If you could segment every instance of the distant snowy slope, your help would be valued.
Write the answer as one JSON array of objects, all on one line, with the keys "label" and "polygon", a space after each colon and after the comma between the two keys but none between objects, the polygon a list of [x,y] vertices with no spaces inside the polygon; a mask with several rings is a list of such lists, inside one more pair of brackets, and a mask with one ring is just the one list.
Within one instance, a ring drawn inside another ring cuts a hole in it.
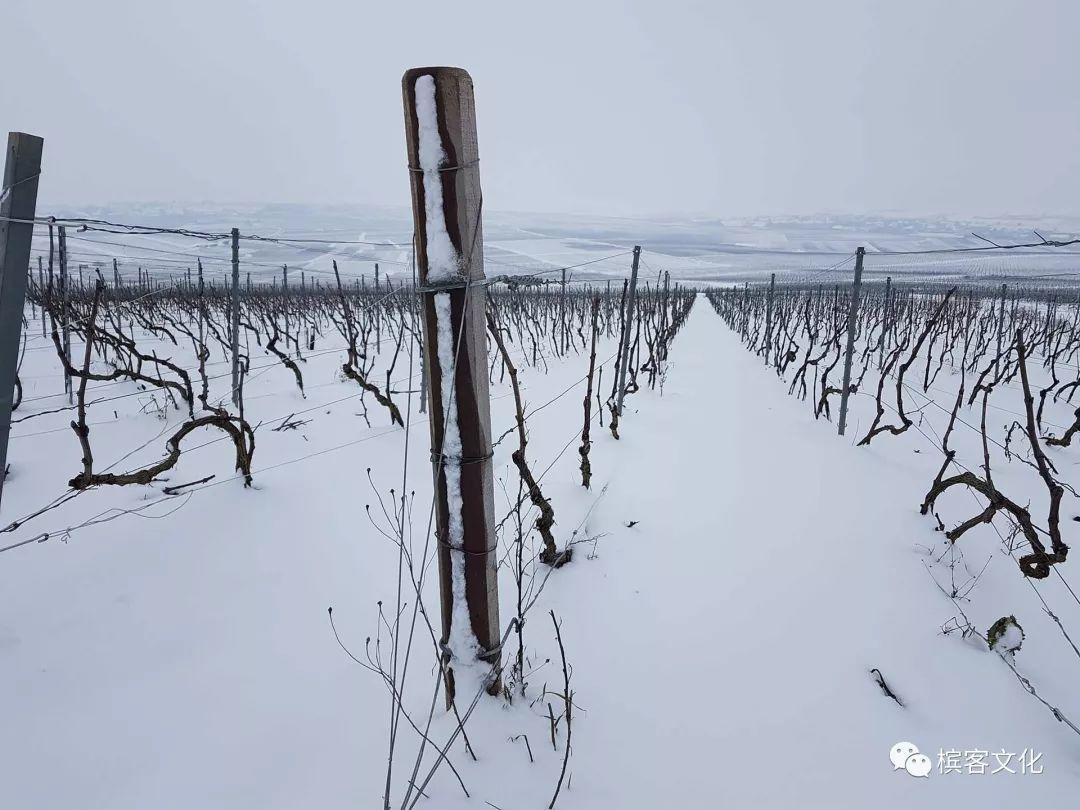
[{"label": "distant snowy slope", "polygon": [[[678,217],[643,219],[488,211],[484,215],[485,256],[490,274],[557,273],[568,266],[578,279],[624,276],[630,260],[623,253],[637,243],[645,249],[644,271],[648,276],[667,269],[675,279],[735,282],[769,273],[820,272],[864,245],[868,252],[931,251],[988,245],[971,232],[1003,244],[1035,241],[1034,228],[1049,239],[1080,236],[1080,220],[1046,216],[982,219],[937,217],[824,215],[799,217],[717,218]],[[345,277],[373,277],[377,262],[383,275],[410,280],[412,219],[408,209],[381,206],[277,204],[273,205],[141,204],[100,206],[60,206],[42,213],[224,233],[237,226],[246,234],[318,242],[242,242],[242,269],[256,281],[278,278],[282,264],[316,278],[331,278],[334,259]],[[133,236],[93,233],[72,233],[72,264],[108,267],[115,256],[131,271],[139,265],[156,277],[182,276],[199,256],[216,278],[228,278],[230,253],[227,240],[205,241],[174,235]],[[1026,251],[867,257],[867,274],[992,278],[1003,275],[1039,276],[1080,272],[1080,251],[1035,249]],[[37,233],[35,255],[47,255],[47,236]]]}]

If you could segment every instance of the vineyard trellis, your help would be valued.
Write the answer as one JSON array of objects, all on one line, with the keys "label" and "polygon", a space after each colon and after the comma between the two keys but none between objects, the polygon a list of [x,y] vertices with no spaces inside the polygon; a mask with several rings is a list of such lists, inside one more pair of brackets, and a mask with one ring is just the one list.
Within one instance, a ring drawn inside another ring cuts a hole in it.
[{"label": "vineyard trellis", "polygon": [[[0,554],[58,539],[126,517],[179,510],[214,486],[258,486],[260,471],[303,462],[393,431],[405,431],[425,412],[424,400],[439,395],[428,363],[413,370],[431,337],[424,333],[422,280],[404,272],[374,278],[339,271],[333,246],[318,253],[330,264],[329,274],[309,261],[312,248],[300,239],[292,262],[282,262],[279,278],[268,281],[258,263],[242,284],[246,261],[237,246],[264,239],[237,230],[221,233],[36,216],[25,224],[35,235],[35,255],[26,262],[26,318],[20,318],[19,354],[54,370],[33,380],[33,388],[23,397],[19,368],[15,368],[14,441],[69,429],[73,437],[68,489],[10,521],[0,532],[13,538],[0,546]],[[490,662],[502,695],[524,699],[531,688],[525,624],[552,572],[571,559],[574,546],[596,538],[582,536],[580,525],[559,531],[558,512],[545,484],[548,472],[572,445],[579,445],[583,486],[587,490],[598,466],[589,432],[604,426],[619,438],[620,404],[644,388],[663,387],[671,342],[685,322],[697,292],[660,274],[642,281],[632,297],[629,249],[578,264],[488,278],[478,286],[481,333],[491,348],[491,363],[476,370],[492,385],[507,385],[515,399],[515,420],[506,430],[494,431],[492,445],[515,434],[518,446],[510,452],[519,485],[501,481],[507,509],[495,526],[499,560],[512,569],[518,593],[513,618],[499,632]],[[275,441],[275,433],[298,430],[331,403],[355,400],[371,436],[347,437],[332,447],[259,467],[259,447]],[[104,231],[121,235],[168,232],[177,239],[225,243],[231,255],[221,262],[201,251],[155,249],[167,258],[189,265],[150,272],[121,241],[115,256],[100,255],[76,268],[70,246],[84,235]],[[451,705],[459,723],[449,742],[437,746],[402,701],[402,663],[354,653],[338,637],[351,658],[374,672],[390,690],[395,718],[391,733],[404,721],[418,734],[420,754],[429,746],[445,747],[462,731],[476,704],[476,695]],[[581,397],[582,417],[551,459],[528,444],[529,419],[576,391]],[[402,543],[403,564],[415,599],[412,622],[394,626],[394,650],[420,620],[446,676],[445,640],[428,618],[422,600],[423,574],[440,539],[414,556]],[[116,409],[133,405],[165,423],[158,435],[119,455],[98,438],[98,426],[114,422]],[[255,421],[248,413],[247,388],[270,374],[311,404]],[[558,364],[581,362],[580,376],[552,398],[533,405],[515,380],[520,368],[547,374]],[[59,515],[76,499],[105,498],[118,487],[146,490],[135,508],[111,508],[79,522],[48,526],[50,516]],[[368,511],[375,530],[400,540],[410,531],[412,500],[392,494],[382,513],[386,524]],[[193,450],[225,442],[232,448],[232,474],[209,468],[176,478],[175,471],[193,469],[186,459]],[[314,384],[307,378],[315,360],[339,358],[338,381]],[[591,265],[626,258],[625,271],[591,273]],[[573,703],[567,699],[560,719],[568,734]],[[288,275],[287,264],[303,267],[299,286]],[[315,389],[334,385],[340,392],[321,398]],[[417,773],[406,802],[426,780]],[[511,633],[516,652],[503,653]],[[15,453],[12,469],[21,470],[21,453]],[[47,379],[57,379],[59,390],[48,391]]]},{"label": "vineyard trellis", "polygon": [[[1080,331],[1076,330],[1080,303],[1067,308],[1057,294],[1014,287],[1011,291],[980,285],[943,287],[940,283],[900,283],[888,277],[885,284],[853,285],[850,290],[796,282],[767,290],[760,286],[707,293],[715,309],[788,385],[788,393],[809,401],[815,418],[831,419],[834,399],[857,393],[874,398],[875,414],[857,443],[865,447],[884,434],[898,436],[917,426],[905,398],[917,396],[938,407],[932,392],[945,368],[959,376],[959,386],[941,442],[935,442],[945,461],[921,506],[923,514],[932,513],[939,498],[952,487],[965,487],[984,498],[984,510],[948,530],[938,521],[947,538],[954,542],[976,525],[989,522],[999,513],[1009,517],[1030,548],[1016,562],[1027,577],[1044,578],[1067,557],[1068,547],[1060,535],[1061,496],[1071,489],[1044,450],[1044,446],[1067,446],[1078,429],[1079,408],[1061,436],[1054,435],[1044,417],[1048,403],[1071,403],[1080,385]],[[990,469],[990,446],[1000,448],[1009,459],[1015,455],[1035,471],[1049,498],[1045,521],[1036,524],[1027,508],[996,487]],[[998,403],[992,396],[1015,386],[1018,381],[1024,407],[1000,441],[988,430],[986,412]],[[980,476],[961,464],[948,440],[958,424],[978,433],[983,450]],[[854,354],[854,368],[838,386],[833,382],[836,367]],[[974,425],[961,417],[961,408],[978,406],[981,420]],[[1047,378],[1037,389],[1031,379],[1035,361]],[[1015,436],[1024,436],[1030,460],[1014,445]],[[950,467],[963,468],[956,476],[945,475]],[[975,384],[965,391],[969,375]],[[1058,376],[1066,368],[1067,379]]]},{"label": "vineyard trellis", "polygon": [[[742,288],[711,289],[707,295],[714,309],[750,351],[787,384],[788,394],[809,402],[814,418],[831,420],[834,399],[840,398],[838,433],[843,437],[848,399],[857,394],[874,402],[869,425],[859,425],[859,448],[876,447],[888,437],[919,436],[910,449],[920,454],[927,445],[941,457],[918,505],[920,514],[931,516],[946,545],[936,564],[948,557],[948,580],[942,583],[927,564],[927,573],[959,613],[942,627],[944,635],[956,630],[997,652],[1022,687],[1059,721],[1080,735],[1080,727],[1047,700],[1013,663],[1012,652],[995,646],[995,640],[1016,618],[1004,615],[988,632],[975,629],[963,607],[991,561],[957,582],[958,543],[981,525],[992,528],[1002,552],[1013,561],[1072,652],[1080,659],[1080,649],[1036,583],[1054,575],[1078,606],[1080,598],[1061,570],[1070,550],[1063,533],[1063,503],[1079,494],[1069,479],[1069,464],[1053,451],[1069,447],[1080,428],[1080,407],[1072,407],[1080,382],[1080,295],[1069,279],[1075,272],[983,278],[976,272],[968,278],[890,277],[866,285],[862,277],[864,259],[906,254],[898,250],[868,254],[860,247],[854,256],[811,275],[796,275],[779,286],[773,273],[768,285],[745,283]],[[1041,241],[1030,245],[998,245],[944,251],[966,253],[1032,247],[1057,248],[1076,244],[1078,240],[1048,240],[1037,234]],[[821,283],[821,277],[840,270],[853,257],[856,268],[851,286]],[[952,493],[968,493],[976,508],[968,507]],[[871,671],[885,693],[891,694],[878,669]],[[837,387],[833,374],[843,361],[843,380]],[[907,251],[919,257],[928,251]]]},{"label": "vineyard trellis", "polygon": [[[290,378],[301,397],[305,395],[303,367],[309,357],[343,352],[342,377],[357,384],[366,422],[372,425],[369,396],[393,424],[402,424],[394,377],[409,338],[420,340],[417,288],[409,281],[385,282],[388,292],[355,285],[310,285],[300,292],[263,284],[241,289],[236,313],[239,383],[220,393],[215,386],[231,380],[233,292],[212,283],[188,287],[185,282],[102,280],[72,286],[62,295],[59,282],[42,284],[29,273],[26,304],[37,311],[59,365],[60,376],[75,379],[72,403],[56,405],[55,399],[67,400],[67,391],[22,399],[14,405],[14,425],[62,411],[83,411],[154,389],[168,400],[170,408],[187,413],[189,423],[200,411],[215,415],[247,432],[253,428],[223,406],[236,393],[241,411],[244,378],[278,367]],[[589,350],[595,314],[597,333],[612,338],[623,318],[619,297],[608,288],[586,284],[553,296],[549,284],[500,279],[485,289],[504,330],[512,330],[522,364],[537,368]],[[671,341],[693,301],[694,290],[678,286],[670,292],[651,287],[639,296],[632,321],[639,327],[628,348],[630,362],[626,393],[638,391],[642,374],[653,387]],[[130,382],[137,390],[94,399],[95,395]],[[211,373],[214,353],[231,369],[223,374]],[[384,346],[388,352],[388,366],[378,375],[374,369]],[[262,348],[272,361],[254,361],[252,348]],[[169,355],[184,352],[196,360],[188,366]],[[91,432],[82,424],[74,431],[81,442]],[[504,378],[493,363],[490,375]]]}]

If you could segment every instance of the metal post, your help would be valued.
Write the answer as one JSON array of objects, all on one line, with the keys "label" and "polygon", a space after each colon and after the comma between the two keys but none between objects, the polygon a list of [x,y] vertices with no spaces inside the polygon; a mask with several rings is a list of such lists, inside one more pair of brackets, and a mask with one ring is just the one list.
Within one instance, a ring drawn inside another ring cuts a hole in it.
[{"label": "metal post", "polygon": [[859,298],[863,266],[864,249],[861,245],[856,251],[855,274],[848,316],[847,337],[838,429],[840,437],[845,434],[851,376],[851,370],[859,303]]},{"label": "metal post", "polygon": [[13,131],[8,137],[3,178],[0,187],[0,496],[6,475],[8,443],[21,337],[27,278],[30,259],[43,138]]},{"label": "metal post", "polygon": [[624,325],[623,345],[620,351],[620,356],[618,391],[616,408],[619,415],[622,416],[630,349],[632,345],[631,335],[636,302],[636,289],[641,246],[635,245],[633,249],[631,276],[624,318]]},{"label": "metal post", "polygon": [[240,383],[239,360],[239,311],[240,307],[239,262],[239,231],[236,227],[231,230],[232,254],[231,323],[232,383],[232,400],[234,405],[239,405],[239,389]]},{"label": "metal post", "polygon": [[436,501],[443,644],[447,666],[445,681],[448,704],[454,697],[453,661],[474,656],[493,665],[486,691],[496,695],[501,688],[500,663],[501,658],[487,349],[480,180],[473,86],[469,73],[456,67],[413,68],[404,74],[402,84],[417,263],[423,309],[423,343],[428,374],[431,442]]}]

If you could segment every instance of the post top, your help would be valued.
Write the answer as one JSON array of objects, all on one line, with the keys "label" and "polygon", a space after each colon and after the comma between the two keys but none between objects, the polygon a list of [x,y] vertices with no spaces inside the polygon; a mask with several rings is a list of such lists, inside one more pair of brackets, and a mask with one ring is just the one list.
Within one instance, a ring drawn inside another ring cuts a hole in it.
[{"label": "post top", "polygon": [[402,80],[403,85],[411,87],[417,78],[424,75],[433,75],[437,81],[441,79],[452,79],[472,81],[470,74],[464,68],[449,66],[428,66],[408,69],[404,74]]}]

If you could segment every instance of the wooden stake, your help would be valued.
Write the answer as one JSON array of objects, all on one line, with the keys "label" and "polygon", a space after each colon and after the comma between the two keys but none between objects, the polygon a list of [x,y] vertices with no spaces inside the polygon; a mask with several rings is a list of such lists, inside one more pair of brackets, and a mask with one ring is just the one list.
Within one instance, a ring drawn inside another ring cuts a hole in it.
[{"label": "wooden stake", "polygon": [[632,331],[636,300],[636,288],[641,247],[636,245],[633,249],[631,276],[625,311],[624,324],[623,344],[620,354],[620,359],[616,410],[620,416],[622,415],[630,350],[632,345]]},{"label": "wooden stake", "polygon": [[771,342],[772,320],[773,306],[775,286],[775,273],[772,273],[768,292],[766,312],[765,347],[766,362],[768,363],[772,346]]},{"label": "wooden stake", "polygon": [[[410,69],[403,77],[403,98],[420,288],[423,298],[423,341],[429,388],[430,428],[435,485],[442,617],[442,641],[448,665],[454,664],[448,646],[462,628],[451,628],[455,607],[453,588],[455,572],[463,573],[467,614],[483,660],[492,664],[492,677],[487,685],[489,694],[499,693],[501,660],[491,436],[488,387],[481,201],[473,86],[470,74],[459,68],[435,67]],[[445,686],[449,705],[455,694],[453,671],[448,666]],[[459,442],[446,440],[456,432]],[[451,509],[460,510],[451,520]]]},{"label": "wooden stake", "polygon": [[838,424],[838,433],[841,437],[845,434],[851,376],[851,370],[853,354],[863,266],[864,249],[861,245],[856,252],[855,273],[848,316],[847,337],[840,409]]},{"label": "wooden stake", "polygon": [[1000,359],[1002,351],[1002,341],[1004,325],[1005,305],[1007,293],[1007,285],[1002,283],[1001,290],[1001,300],[997,328],[997,353],[995,359],[995,383],[1000,374]]},{"label": "wooden stake", "polygon": [[230,337],[231,341],[232,365],[232,400],[235,405],[239,406],[240,388],[239,351],[239,253],[239,231],[236,227],[231,230],[232,260],[232,273]]},{"label": "wooden stake", "polygon": [[889,331],[890,298],[891,294],[891,276],[886,278],[882,318],[882,330],[881,337],[879,341],[879,360],[878,367],[880,371],[883,367],[884,353],[886,346],[886,341]]},{"label": "wooden stake", "polygon": [[[71,360],[69,315],[68,308],[69,282],[67,261],[66,230],[65,226],[58,226],[58,248],[60,279],[61,315],[62,341],[65,354],[69,364]],[[71,376],[65,364],[64,377],[65,392],[68,396],[69,404],[73,404],[73,392]]]}]

